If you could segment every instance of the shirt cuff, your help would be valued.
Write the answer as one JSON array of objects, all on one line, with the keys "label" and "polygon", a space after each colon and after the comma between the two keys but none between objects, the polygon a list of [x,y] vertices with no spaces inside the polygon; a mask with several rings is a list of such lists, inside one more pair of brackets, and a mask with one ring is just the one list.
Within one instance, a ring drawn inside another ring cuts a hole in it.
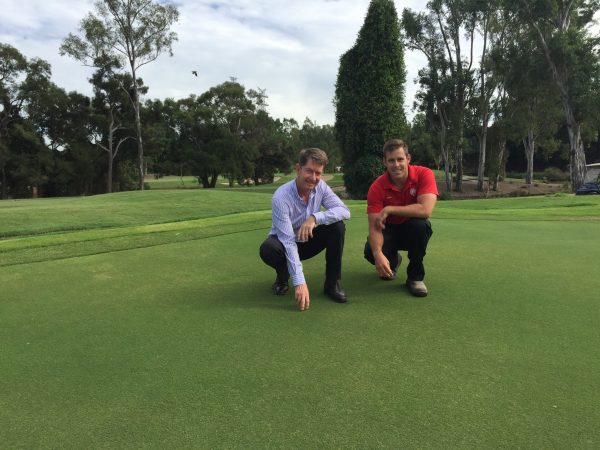
[{"label": "shirt cuff", "polygon": [[320,211],[312,214],[315,218],[317,226],[318,225],[322,224],[324,221],[325,216],[324,212]]},{"label": "shirt cuff", "polygon": [[304,275],[301,273],[299,274],[298,274],[291,276],[292,280],[292,284],[295,286],[296,286],[307,283],[305,281]]}]

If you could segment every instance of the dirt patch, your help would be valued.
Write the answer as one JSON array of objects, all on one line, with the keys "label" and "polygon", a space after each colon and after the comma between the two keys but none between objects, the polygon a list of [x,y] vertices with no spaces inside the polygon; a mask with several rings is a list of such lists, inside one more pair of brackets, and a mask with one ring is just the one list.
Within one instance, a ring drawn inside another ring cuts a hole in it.
[{"label": "dirt patch", "polygon": [[[527,196],[548,195],[566,191],[563,183],[546,183],[538,182],[528,185],[523,181],[516,180],[502,181],[498,183],[498,188],[495,192],[486,183],[483,192],[477,191],[477,179],[465,179],[463,182],[463,188],[462,192],[456,192],[446,193],[445,182],[437,182],[438,188],[441,198],[452,199],[468,199],[489,198],[508,197]],[[348,198],[343,185],[332,189],[342,198]]]},{"label": "dirt patch", "polygon": [[[462,192],[456,192],[454,191],[449,194],[452,199],[488,198],[503,197],[528,196],[545,195],[564,192],[564,185],[560,183],[551,183],[535,182],[528,186],[524,181],[514,180],[504,181],[498,182],[498,188],[495,192],[486,182],[483,192],[477,191],[477,179],[464,179]],[[445,182],[438,182],[438,189],[441,196],[447,196]]]}]

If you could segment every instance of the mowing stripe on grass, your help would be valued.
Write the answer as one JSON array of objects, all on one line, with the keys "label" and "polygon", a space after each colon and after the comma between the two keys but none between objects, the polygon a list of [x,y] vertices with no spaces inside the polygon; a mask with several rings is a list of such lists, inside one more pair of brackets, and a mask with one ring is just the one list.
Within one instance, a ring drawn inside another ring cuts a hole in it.
[{"label": "mowing stripe on grass", "polygon": [[0,266],[7,266],[60,259],[146,247],[205,238],[251,230],[268,229],[271,224],[271,211],[256,211],[247,213],[235,214],[204,219],[148,225],[89,230],[2,240],[0,242]]}]

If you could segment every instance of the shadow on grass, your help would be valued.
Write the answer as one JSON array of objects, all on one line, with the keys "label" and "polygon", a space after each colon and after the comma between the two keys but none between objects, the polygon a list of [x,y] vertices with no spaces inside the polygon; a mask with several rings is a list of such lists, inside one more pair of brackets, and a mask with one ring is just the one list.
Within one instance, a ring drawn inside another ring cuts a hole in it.
[{"label": "shadow on grass", "polygon": [[298,311],[296,304],[293,300],[292,288],[286,296],[277,296],[271,291],[272,280],[266,279],[244,284],[240,281],[229,283],[224,282],[216,283],[210,286],[210,292],[206,291],[202,292],[187,292],[172,297],[180,299],[179,303],[182,303],[194,310],[205,310],[209,311],[229,309],[265,309],[278,310],[292,312]]},{"label": "shadow on grass", "polygon": [[[294,298],[294,290],[290,281],[290,290],[286,295],[280,296],[275,295],[271,288],[273,280],[270,274],[255,280],[240,279],[229,282],[223,280],[212,283],[203,290],[190,290],[186,288],[184,292],[180,292],[171,296],[174,302],[180,306],[187,307],[194,311],[203,311],[212,312],[234,310],[265,310],[278,311],[287,313],[299,311]],[[349,302],[343,308],[380,306],[387,304],[393,308],[397,306],[398,301],[406,302],[423,301],[423,299],[416,299],[410,295],[404,285],[404,276],[401,272],[396,280],[387,282],[380,280],[372,266],[365,264],[364,268],[345,271],[341,283],[348,296]],[[339,306],[323,293],[324,274],[306,273],[311,296],[311,310],[318,306],[320,311],[328,311],[333,307]]]}]

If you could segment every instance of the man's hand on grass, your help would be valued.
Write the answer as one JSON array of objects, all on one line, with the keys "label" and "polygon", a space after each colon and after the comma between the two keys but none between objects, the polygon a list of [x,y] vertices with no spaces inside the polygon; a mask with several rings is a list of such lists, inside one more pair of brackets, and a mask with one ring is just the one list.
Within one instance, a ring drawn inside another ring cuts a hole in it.
[{"label": "man's hand on grass", "polygon": [[380,277],[390,278],[393,276],[393,272],[391,268],[388,260],[383,253],[374,254],[375,264],[376,270]]},{"label": "man's hand on grass", "polygon": [[302,284],[295,287],[295,299],[297,302],[300,310],[303,311],[309,309],[310,303],[309,292],[307,284]]}]

